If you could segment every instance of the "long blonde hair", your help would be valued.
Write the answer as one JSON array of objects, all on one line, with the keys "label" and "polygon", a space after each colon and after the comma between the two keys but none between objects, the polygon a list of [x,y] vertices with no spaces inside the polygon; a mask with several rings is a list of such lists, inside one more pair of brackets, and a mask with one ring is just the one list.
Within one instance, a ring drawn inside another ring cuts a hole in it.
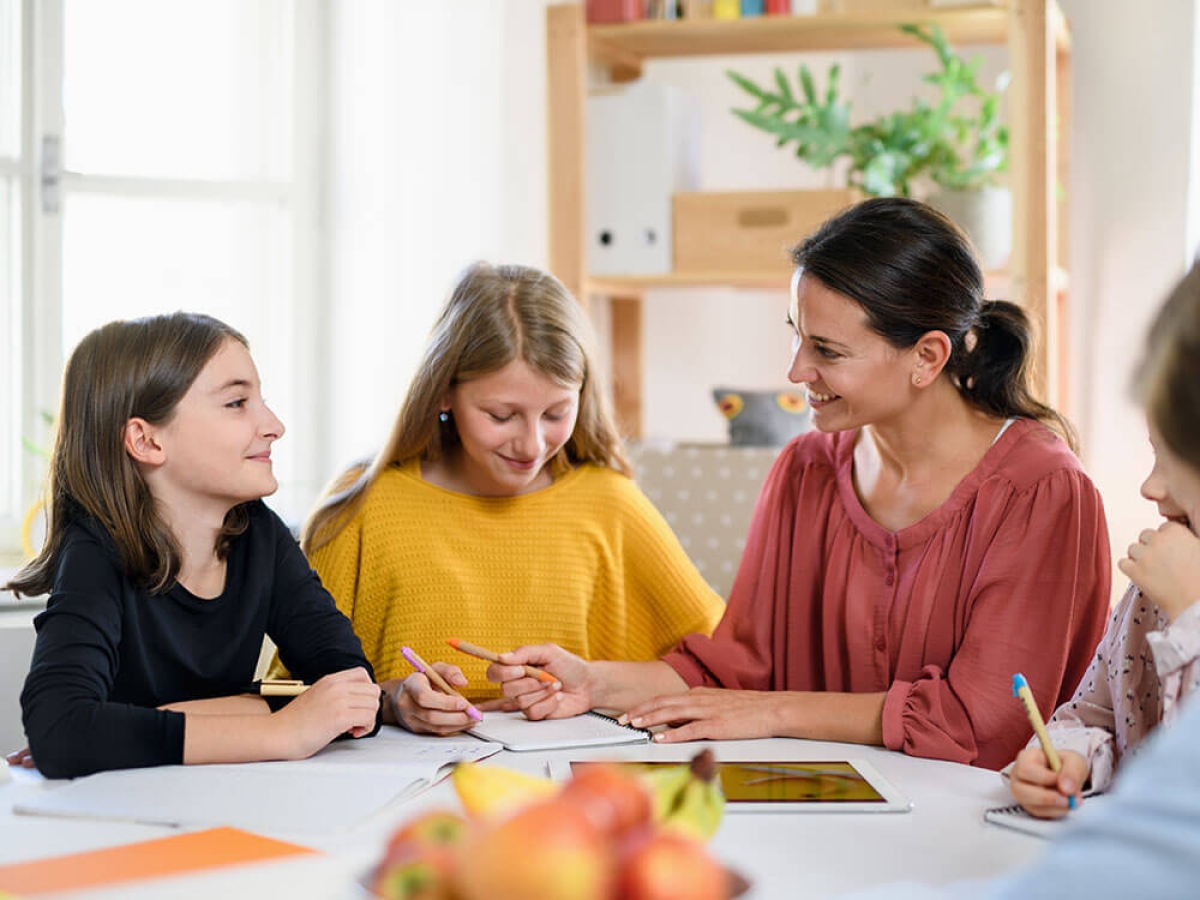
[{"label": "long blonde hair", "polygon": [[[16,594],[37,595],[51,592],[66,528],[84,515],[94,518],[110,535],[120,555],[125,573],[155,594],[172,586],[181,565],[181,553],[174,537],[163,518],[138,466],[124,448],[125,423],[136,416],[156,425],[170,420],[178,404],[207,363],[229,339],[247,345],[246,339],[233,328],[209,316],[179,312],[134,320],[111,322],[89,333],[72,353],[65,370],[60,411],[48,477],[49,515],[47,538],[41,552],[5,586]],[[215,550],[223,558],[233,537],[246,530],[248,518],[243,504],[228,512]]]},{"label": "long blonde hair", "polygon": [[559,280],[547,273],[525,266],[476,263],[463,273],[434,326],[419,365],[386,444],[374,459],[351,468],[332,484],[305,525],[301,546],[308,554],[329,542],[347,525],[382,472],[415,459],[433,462],[460,444],[454,421],[440,422],[438,416],[443,399],[453,386],[493,373],[519,358],[563,388],[581,385],[577,423],[568,442],[548,463],[556,479],[574,466],[587,463],[608,467],[630,476],[632,472],[597,370],[592,329],[580,306]]}]

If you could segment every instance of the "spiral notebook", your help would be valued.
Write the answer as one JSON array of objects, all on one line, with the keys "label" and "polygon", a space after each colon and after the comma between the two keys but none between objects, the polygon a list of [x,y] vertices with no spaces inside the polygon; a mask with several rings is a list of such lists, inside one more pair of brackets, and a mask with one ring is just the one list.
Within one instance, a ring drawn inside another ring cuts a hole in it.
[{"label": "spiral notebook", "polygon": [[[1069,830],[1077,821],[1077,817],[1083,810],[1072,812],[1058,819],[1044,819],[1033,816],[1027,812],[1017,803],[1009,806],[986,809],[984,819],[988,822],[1046,839],[1053,839]],[[1090,808],[1103,802],[1104,795],[1098,792],[1082,794],[1086,806]]]},{"label": "spiral notebook", "polygon": [[471,729],[469,733],[484,740],[500,743],[508,750],[517,751],[550,750],[648,742],[651,735],[650,731],[619,723],[612,717],[593,711],[573,717],[557,719],[529,720],[521,712],[487,712],[483,721]]}]

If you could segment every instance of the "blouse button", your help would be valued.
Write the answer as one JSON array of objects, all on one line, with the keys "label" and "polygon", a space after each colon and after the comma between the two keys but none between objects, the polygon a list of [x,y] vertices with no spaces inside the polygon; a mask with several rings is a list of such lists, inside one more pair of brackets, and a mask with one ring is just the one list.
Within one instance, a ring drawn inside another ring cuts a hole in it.
[{"label": "blouse button", "polygon": [[885,582],[888,586],[892,586],[894,582],[894,572],[889,571],[886,576]]},{"label": "blouse button", "polygon": [[875,647],[878,652],[883,653],[886,649],[886,643],[885,638],[881,637],[876,640]]}]

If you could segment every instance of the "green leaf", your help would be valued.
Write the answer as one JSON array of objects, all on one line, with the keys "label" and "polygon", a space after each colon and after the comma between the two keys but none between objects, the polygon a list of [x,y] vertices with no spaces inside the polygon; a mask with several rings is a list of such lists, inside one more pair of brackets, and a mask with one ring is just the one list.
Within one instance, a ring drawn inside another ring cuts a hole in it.
[{"label": "green leaf", "polygon": [[[811,73],[806,65],[801,65],[799,71],[799,78],[805,101],[810,105],[816,104],[816,94],[815,87]],[[836,65],[830,72],[831,81],[835,76]]]},{"label": "green leaf", "polygon": [[730,70],[726,74],[743,90],[758,101],[756,110],[732,109],[744,122],[770,135],[776,147],[790,146],[795,157],[817,168],[829,167],[842,157],[848,157],[847,183],[874,195],[908,194],[916,178],[927,178],[946,186],[978,187],[992,182],[1007,169],[1008,131],[1000,122],[999,92],[1007,85],[1007,76],[997,79],[997,92],[987,92],[978,85],[979,58],[965,61],[953,51],[940,27],[903,24],[900,30],[932,49],[938,67],[920,79],[936,91],[936,100],[914,97],[909,106],[851,127],[851,103],[839,99],[840,67],[830,66],[824,93],[819,97],[815,78],[807,66],[801,65],[797,73],[798,93],[781,70],[775,68],[770,85],[760,85]]},{"label": "green leaf", "polygon": [[777,68],[774,71],[775,82],[779,89],[780,95],[790,101],[794,101],[789,84],[785,75],[781,69]]}]

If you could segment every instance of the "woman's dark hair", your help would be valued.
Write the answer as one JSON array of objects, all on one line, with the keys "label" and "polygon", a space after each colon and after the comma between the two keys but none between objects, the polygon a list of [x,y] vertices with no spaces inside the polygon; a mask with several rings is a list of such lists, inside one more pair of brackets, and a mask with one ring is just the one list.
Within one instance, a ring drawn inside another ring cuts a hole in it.
[{"label": "woman's dark hair", "polygon": [[1194,468],[1200,469],[1200,261],[1176,286],[1157,315],[1150,329],[1144,353],[1135,375],[1135,393],[1147,412],[1148,417],[1172,453]]},{"label": "woman's dark hair", "polygon": [[999,417],[1029,417],[1046,423],[1077,450],[1074,428],[1059,413],[1034,398],[1029,388],[1032,336],[1028,318],[1017,304],[983,299],[983,276],[968,237],[946,217],[927,205],[905,198],[876,198],[859,203],[832,217],[791,251],[795,265],[827,287],[856,301],[865,311],[869,327],[898,348],[908,349],[930,330],[946,333],[953,347],[945,369],[965,400],[979,409]]},{"label": "woman's dark hair", "polygon": [[[67,363],[48,479],[48,534],[41,552],[5,586],[16,594],[39,595],[52,591],[61,546],[68,526],[82,515],[91,516],[109,533],[120,555],[126,574],[155,593],[173,585],[181,563],[179,547],[162,517],[136,462],[125,451],[124,438],[127,421],[135,416],[155,425],[170,421],[176,407],[207,363],[229,339],[247,345],[241,333],[209,316],[182,312],[126,321],[114,321],[89,333],[76,347]],[[241,504],[228,512],[216,549],[223,558],[232,538],[246,529],[248,518]]]}]

